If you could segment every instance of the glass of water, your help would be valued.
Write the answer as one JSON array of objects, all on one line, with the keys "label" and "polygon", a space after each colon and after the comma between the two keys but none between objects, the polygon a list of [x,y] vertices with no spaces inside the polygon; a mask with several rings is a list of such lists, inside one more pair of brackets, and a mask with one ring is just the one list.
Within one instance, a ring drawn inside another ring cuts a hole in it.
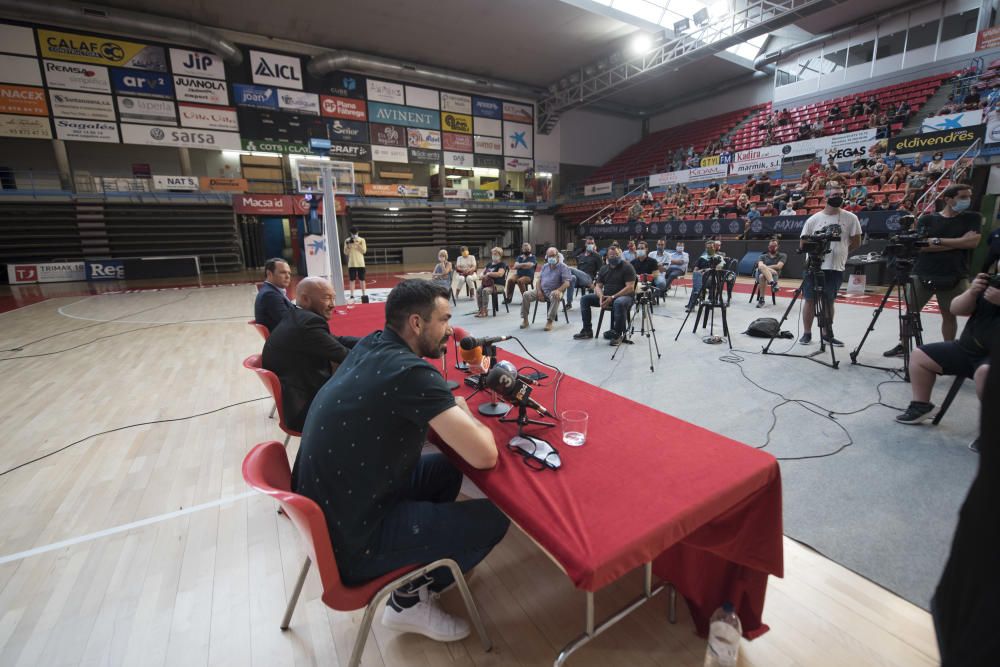
[{"label": "glass of water", "polygon": [[561,421],[563,433],[563,441],[566,445],[574,447],[582,446],[586,440],[589,416],[586,412],[578,410],[570,410],[562,412]]}]

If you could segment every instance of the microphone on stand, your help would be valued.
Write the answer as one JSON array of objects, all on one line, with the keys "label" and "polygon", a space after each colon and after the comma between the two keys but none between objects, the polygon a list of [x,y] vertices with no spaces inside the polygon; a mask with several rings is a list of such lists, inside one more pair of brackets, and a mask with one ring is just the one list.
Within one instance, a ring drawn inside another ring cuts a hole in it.
[{"label": "microphone on stand", "polygon": [[465,371],[469,370],[468,364],[461,358],[459,351],[459,341],[465,339],[468,335],[466,331],[460,327],[453,327],[453,344],[455,351],[456,362],[454,367],[458,370]]},{"label": "microphone on stand", "polygon": [[484,380],[484,386],[505,398],[510,399],[515,405],[523,405],[534,410],[544,417],[552,417],[551,413],[542,405],[530,397],[531,387],[519,374],[515,366],[507,361],[501,361],[489,371]]},{"label": "microphone on stand", "polygon": [[477,338],[470,336],[466,336],[461,339],[460,345],[463,350],[471,350],[477,347],[484,347],[508,340],[512,338],[512,336],[507,335],[505,336],[493,336]]}]

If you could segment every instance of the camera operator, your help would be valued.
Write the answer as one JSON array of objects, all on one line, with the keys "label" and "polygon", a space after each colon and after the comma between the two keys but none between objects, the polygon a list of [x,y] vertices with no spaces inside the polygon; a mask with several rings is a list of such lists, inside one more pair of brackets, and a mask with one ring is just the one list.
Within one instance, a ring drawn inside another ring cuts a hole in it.
[{"label": "camera operator", "polygon": [[[911,285],[914,307],[917,313],[926,305],[932,294],[937,297],[942,320],[942,337],[944,341],[954,341],[957,331],[957,320],[950,307],[952,300],[967,290],[972,250],[979,244],[981,237],[982,215],[970,210],[972,190],[968,185],[951,185],[940,195],[945,204],[941,212],[921,216],[915,225],[922,235],[927,235],[929,244],[920,250],[913,268],[914,279]],[[902,343],[885,352],[885,356],[903,356]]]},{"label": "camera operator", "polygon": [[948,341],[923,345],[914,350],[910,357],[909,369],[913,399],[905,412],[896,417],[897,422],[908,424],[920,424],[930,416],[935,406],[930,401],[932,389],[937,375],[951,375],[974,378],[977,394],[981,397],[989,366],[990,345],[1000,334],[1000,279],[982,273],[977,276],[970,287],[950,301],[951,315],[956,316],[970,316],[958,341]]},{"label": "camera operator", "polygon": [[[862,231],[858,217],[853,213],[842,210],[844,200],[842,188],[838,186],[831,186],[826,191],[826,207],[808,218],[803,227],[801,237],[812,236],[831,226],[840,226],[840,240],[830,244],[831,251],[825,255],[821,268],[824,278],[823,290],[829,321],[829,330],[821,333],[825,343],[840,348],[844,344],[833,335],[834,302],[838,290],[843,281],[843,274],[850,251],[860,246]],[[807,271],[802,285],[805,302],[802,313],[804,331],[798,343],[804,345],[812,344],[812,327],[815,311],[815,297],[812,274]],[[800,239],[800,249],[805,243]]]},{"label": "camera operator", "polygon": [[595,277],[603,264],[603,260],[597,250],[595,241],[592,235],[584,238],[584,249],[576,257],[576,267],[569,267],[572,275],[571,282],[567,297],[567,308],[572,309],[575,292],[592,286]]},{"label": "camera operator", "polygon": [[715,269],[724,270],[724,256],[718,251],[722,243],[711,238],[705,241],[705,251],[696,261],[692,274],[692,290],[686,308],[686,312],[692,311],[697,303],[702,287],[704,276],[708,271]]},{"label": "camera operator", "polygon": [[773,292],[777,292],[778,288],[777,280],[787,260],[787,254],[779,251],[779,242],[775,237],[769,241],[767,252],[761,254],[757,262],[755,273],[758,284],[758,293],[757,308],[762,308],[765,304],[764,292],[766,286],[770,286]]},{"label": "camera operator", "polygon": [[620,250],[613,245],[607,249],[607,264],[600,269],[596,280],[594,293],[585,295],[580,300],[583,329],[572,338],[579,340],[593,339],[591,308],[596,306],[611,311],[611,325],[605,336],[614,347],[619,344],[624,333],[629,311],[632,307],[636,278],[634,267],[629,263],[622,260]]}]

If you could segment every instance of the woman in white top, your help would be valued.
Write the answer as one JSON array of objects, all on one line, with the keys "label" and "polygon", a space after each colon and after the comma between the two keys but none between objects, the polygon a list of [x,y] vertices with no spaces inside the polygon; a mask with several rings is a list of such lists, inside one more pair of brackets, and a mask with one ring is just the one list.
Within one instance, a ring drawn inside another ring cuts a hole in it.
[{"label": "woman in white top", "polygon": [[479,281],[477,273],[477,262],[475,257],[470,254],[467,247],[461,246],[461,254],[457,259],[455,265],[455,277],[453,283],[453,288],[459,290],[465,285],[467,294],[470,298],[474,298]]}]

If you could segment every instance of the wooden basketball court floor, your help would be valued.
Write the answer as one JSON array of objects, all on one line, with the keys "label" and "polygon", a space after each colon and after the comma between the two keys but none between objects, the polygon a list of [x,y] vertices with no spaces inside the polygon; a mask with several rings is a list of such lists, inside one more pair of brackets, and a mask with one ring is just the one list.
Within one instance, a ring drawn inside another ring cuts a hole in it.
[{"label": "wooden basketball court floor", "polygon": [[[254,443],[283,437],[268,415],[271,405],[258,381],[239,362],[262,347],[259,337],[248,325],[255,288],[247,284],[50,298],[0,315],[0,562],[0,665],[345,665],[362,613],[333,613],[321,603],[319,579],[312,570],[288,633],[277,628],[302,558],[291,524],[279,517],[271,501],[247,490],[240,473],[241,460]],[[741,666],[934,665],[938,657],[929,614],[792,540],[785,539],[786,577],[770,580],[764,616],[772,631],[741,646]],[[506,538],[476,570],[470,584],[496,648],[485,655],[474,637],[449,645],[387,631],[376,623],[364,654],[363,665],[410,666],[465,665],[546,665],[583,628],[584,597],[527,537],[512,527]],[[681,603],[676,626],[666,622],[666,596],[659,596],[571,657],[568,665],[700,665],[705,649]],[[598,620],[642,591],[641,575],[636,572],[596,595]],[[463,613],[457,593],[444,598],[446,608]],[[124,426],[162,421],[82,440],[88,436]]]}]

